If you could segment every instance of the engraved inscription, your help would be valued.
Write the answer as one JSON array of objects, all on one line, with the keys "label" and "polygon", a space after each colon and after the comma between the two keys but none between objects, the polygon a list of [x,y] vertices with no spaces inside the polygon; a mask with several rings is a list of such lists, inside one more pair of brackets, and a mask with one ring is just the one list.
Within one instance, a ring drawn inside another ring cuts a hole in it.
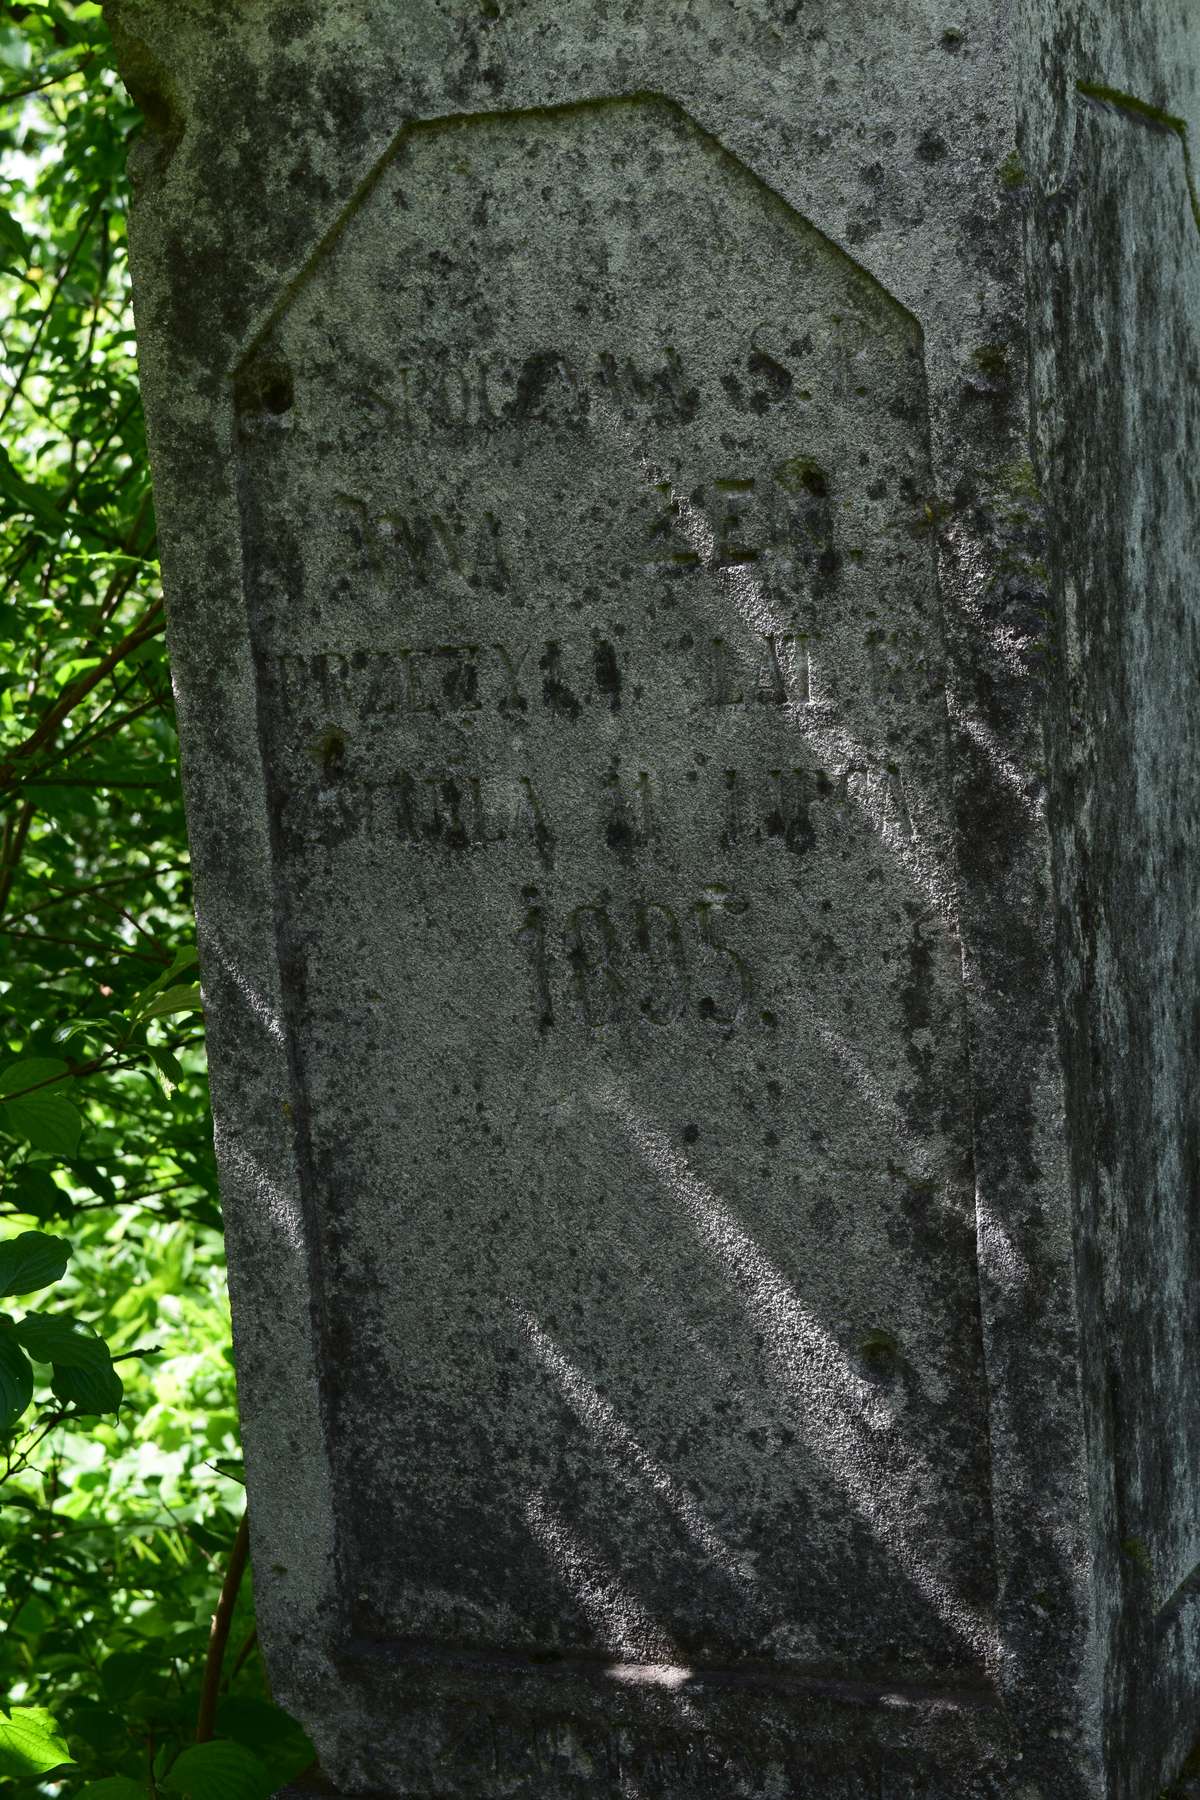
[{"label": "engraved inscription", "polygon": [[[354,836],[423,851],[482,852],[516,844],[531,847],[544,866],[551,866],[558,835],[591,835],[619,868],[633,868],[686,828],[730,850],[749,852],[776,846],[799,858],[835,834],[861,832],[870,825],[890,838],[912,840],[914,831],[903,782],[895,770],[865,760],[827,769],[808,765],[773,768],[703,766],[687,768],[623,770],[614,765],[582,773],[579,798],[569,812],[552,808],[543,779],[523,769],[500,773],[456,763],[411,766],[363,775],[347,766],[352,753],[345,735],[334,729],[312,740],[310,782],[286,798],[285,815],[289,831],[316,841],[328,836],[335,816],[338,841]],[[608,876],[618,872],[606,861]]]},{"label": "engraved inscription", "polygon": [[[797,632],[748,632],[739,643],[720,635],[698,646],[690,635],[654,646],[647,670],[639,669],[630,651],[599,635],[586,643],[561,637],[528,641],[407,644],[388,650],[285,652],[276,656],[271,675],[287,708],[298,716],[343,712],[364,718],[404,712],[463,713],[486,709],[517,715],[541,709],[575,718],[583,705],[615,711],[626,705],[657,699],[663,685],[657,664],[665,658],[686,665],[690,680],[682,692],[693,708],[774,705],[809,706],[815,700],[807,639]],[[837,685],[832,670],[823,675],[831,693]]]},{"label": "engraved inscription", "polygon": [[286,1027],[307,1101],[302,1122],[328,1328],[339,1334],[327,1399],[352,1634],[502,1655],[690,1668],[875,1669],[885,1690],[982,1680],[992,1545],[944,683],[920,329],[878,285],[667,100],[640,98],[411,126],[291,290],[240,371],[237,456],[263,752],[270,776]]},{"label": "engraved inscription", "polygon": [[745,955],[728,940],[732,922],[747,910],[747,902],[715,884],[696,899],[673,905],[660,899],[640,900],[620,909],[599,900],[572,906],[560,929],[535,889],[525,890],[529,903],[516,937],[530,957],[534,1011],[541,1030],[552,1028],[567,1006],[581,1023],[597,1029],[633,1016],[661,1028],[692,1014],[706,1025],[729,1029],[745,1022],[755,993],[754,981]]},{"label": "engraved inscription", "polygon": [[449,572],[504,584],[509,576],[501,544],[501,521],[489,511],[465,524],[433,512],[372,509],[363,497],[335,491],[332,499],[341,516],[354,556],[349,560],[379,576],[400,573],[409,580],[425,583]]}]

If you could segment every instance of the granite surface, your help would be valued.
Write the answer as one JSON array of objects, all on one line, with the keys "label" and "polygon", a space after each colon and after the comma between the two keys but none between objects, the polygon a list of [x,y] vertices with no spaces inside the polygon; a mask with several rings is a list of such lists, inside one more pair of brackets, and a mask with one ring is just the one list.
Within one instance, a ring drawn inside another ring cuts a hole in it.
[{"label": "granite surface", "polygon": [[1196,229],[1187,132],[1197,62],[1178,8],[970,4],[673,0],[664,5],[108,0],[124,72],[149,121],[135,153],[134,279],[192,836],[262,1637],[275,1692],[309,1727],[330,1778],[347,1796],[885,1800],[1147,1800],[1183,1763],[1197,1708],[1196,1169],[1195,677]]}]

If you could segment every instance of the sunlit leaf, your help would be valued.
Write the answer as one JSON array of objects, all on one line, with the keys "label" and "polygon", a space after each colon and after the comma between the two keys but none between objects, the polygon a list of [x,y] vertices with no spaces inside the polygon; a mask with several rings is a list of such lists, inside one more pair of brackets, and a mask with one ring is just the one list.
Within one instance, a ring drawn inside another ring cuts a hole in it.
[{"label": "sunlit leaf", "polygon": [[148,1046],[148,1053],[155,1067],[164,1092],[169,1096],[180,1084],[183,1078],[183,1070],[177,1058],[168,1050],[161,1046]]},{"label": "sunlit leaf", "polygon": [[136,998],[137,1004],[141,1005],[153,995],[174,983],[177,976],[197,962],[198,952],[195,945],[187,945],[177,952],[170,965],[156,980],[140,991]]},{"label": "sunlit leaf", "polygon": [[145,1005],[139,1008],[136,1016],[143,1022],[173,1015],[203,1011],[199,984],[174,986],[157,995]]},{"label": "sunlit leaf", "polygon": [[7,1715],[0,1711],[0,1774],[11,1777],[39,1775],[74,1761],[56,1720],[47,1710],[36,1707],[13,1707]]}]

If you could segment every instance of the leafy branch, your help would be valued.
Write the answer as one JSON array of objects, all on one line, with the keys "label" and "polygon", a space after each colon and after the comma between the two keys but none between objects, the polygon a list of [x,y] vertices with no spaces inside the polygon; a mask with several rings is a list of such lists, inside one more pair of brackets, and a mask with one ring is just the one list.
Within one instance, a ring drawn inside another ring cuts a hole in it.
[{"label": "leafy branch", "polygon": [[34,757],[53,740],[62,724],[88,695],[117,667],[165,628],[162,603],[159,599],[150,606],[134,628],[93,668],[70,683],[33,732],[11,752],[7,761],[0,765],[0,789],[17,785],[21,778],[20,763]]}]

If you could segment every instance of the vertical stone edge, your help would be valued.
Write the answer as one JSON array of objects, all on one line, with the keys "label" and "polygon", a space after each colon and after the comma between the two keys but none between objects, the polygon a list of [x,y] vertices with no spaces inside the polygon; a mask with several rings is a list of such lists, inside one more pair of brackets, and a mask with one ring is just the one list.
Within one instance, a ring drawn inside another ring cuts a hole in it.
[{"label": "vertical stone edge", "polygon": [[[1188,835],[1171,793],[1172,759],[1194,795],[1200,764],[1193,728],[1160,748],[1147,728],[1170,700],[1146,615],[1165,619],[1197,520],[1196,489],[1155,513],[1139,509],[1147,464],[1169,490],[1189,436],[1188,399],[1196,390],[1175,358],[1155,358],[1173,394],[1165,407],[1136,345],[1168,341],[1187,353],[1187,327],[1170,311],[1191,297],[1191,356],[1200,337],[1200,234],[1186,151],[1195,128],[1200,55],[1184,9],[1156,0],[1110,9],[1082,0],[1065,6],[1022,0],[1024,61],[1018,86],[1031,193],[1026,238],[1035,463],[1058,527],[1050,546],[1058,682],[1047,722],[1047,755],[1057,802],[1052,827],[1070,1171],[1081,1328],[1106,1797],[1141,1800],[1175,1776],[1192,1743],[1200,1716],[1200,1586],[1185,1554],[1170,1575],[1156,1568],[1150,1526],[1171,1535],[1170,1471],[1180,1460],[1155,1440],[1154,1411],[1162,1387],[1180,1389],[1178,1432],[1197,1433],[1196,1343],[1183,1314],[1193,1314],[1198,1244],[1185,1216],[1195,1205],[1198,1142],[1182,1108],[1162,1142],[1150,1067],[1170,1024],[1197,1015],[1195,962],[1186,958],[1163,1001],[1160,967],[1166,938],[1149,919],[1140,867],[1181,848]],[[1170,651],[1200,673],[1195,606]],[[1136,1497],[1157,1497],[1159,1518],[1139,1522]],[[1131,285],[1130,244],[1140,242],[1141,270]]]},{"label": "vertical stone edge", "polygon": [[242,343],[237,314],[189,328],[188,304],[212,307],[218,292],[184,288],[179,265],[202,264],[223,242],[196,196],[205,189],[192,167],[192,92],[222,48],[194,8],[112,0],[105,8],[123,73],[148,122],[131,155],[130,256],[134,279],[139,368],[159,516],[173,521],[161,544],[209,1046],[216,1151],[223,1197],[239,1397],[249,1487],[255,1598],[276,1699],[303,1718],[335,1679],[331,1658],[340,1605],[331,1476],[324,1438],[317,1336],[311,1296],[312,1242],[304,1207],[279,949],[276,937],[270,823],[257,727],[256,685],[242,583],[231,374]]},{"label": "vertical stone edge", "polygon": [[1080,1357],[1084,1354],[1072,1219],[1055,945],[1056,919],[1044,722],[1054,706],[1056,674],[1045,644],[1045,549],[1056,523],[1029,479],[1032,427],[1024,376],[1029,333],[1029,293],[1020,251],[1027,199],[1020,174],[1025,130],[1020,103],[1029,28],[1014,4],[996,6],[992,53],[1011,114],[1015,150],[998,174],[999,195],[990,203],[982,173],[978,195],[996,298],[1014,368],[1011,404],[1000,419],[964,404],[949,383],[941,395],[943,443],[935,440],[940,556],[950,673],[950,728],[955,778],[964,985],[970,1032],[980,1300],[987,1372],[997,1574],[997,1680],[1020,1741],[1002,1792],[1025,1800],[1098,1800],[1106,1793],[1101,1708],[1104,1675],[1096,1631],[1095,1551]]}]

